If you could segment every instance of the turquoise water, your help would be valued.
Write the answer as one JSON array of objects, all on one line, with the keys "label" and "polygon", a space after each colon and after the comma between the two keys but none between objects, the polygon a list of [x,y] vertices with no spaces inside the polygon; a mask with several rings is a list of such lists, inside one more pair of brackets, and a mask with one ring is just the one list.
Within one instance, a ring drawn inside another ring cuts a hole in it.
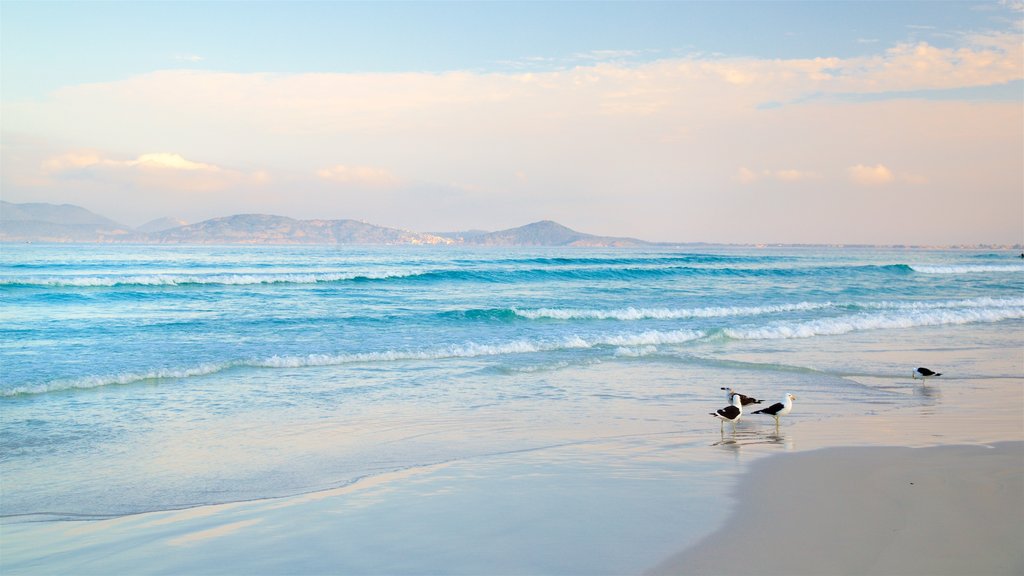
[{"label": "turquoise water", "polygon": [[[774,401],[788,390],[801,398],[790,419],[813,418],[931,401],[893,385],[915,366],[883,362],[868,364],[834,353],[843,343],[957,348],[948,331],[967,329],[1001,336],[1000,345],[1019,343],[1024,321],[1024,263],[1005,252],[709,247],[638,250],[44,245],[3,245],[0,261],[0,410],[0,463],[3,473],[2,515],[7,521],[110,516],[298,494],[340,486],[377,474],[510,454],[553,454],[565,448],[615,444],[603,457],[610,468],[625,460],[636,479],[665,473],[655,454],[667,446],[706,446],[719,435],[719,424],[706,413],[726,405],[722,384]],[[972,372],[963,365],[959,377],[1020,376]]]}]

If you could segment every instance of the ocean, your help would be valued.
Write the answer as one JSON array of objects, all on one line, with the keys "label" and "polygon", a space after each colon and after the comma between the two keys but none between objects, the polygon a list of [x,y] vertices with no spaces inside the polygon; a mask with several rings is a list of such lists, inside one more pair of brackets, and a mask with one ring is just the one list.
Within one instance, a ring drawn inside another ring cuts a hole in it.
[{"label": "ocean", "polygon": [[[378,477],[443,466],[455,470],[487,462],[569,481],[582,508],[612,517],[628,505],[638,547],[634,560],[670,550],[676,542],[661,532],[678,514],[697,514],[703,503],[677,495],[714,492],[743,450],[771,453],[801,442],[786,427],[804,421],[859,416],[942,401],[910,375],[921,364],[962,382],[1021,377],[1020,358],[982,361],[1024,345],[1024,264],[1013,253],[993,251],[786,247],[689,246],[636,249],[284,246],[10,245],[0,247],[0,460],[3,524],[92,519],[319,493]],[[733,431],[707,414],[727,404],[723,385],[773,403],[789,391],[799,398],[778,431],[770,417],[747,415]],[[524,507],[566,503],[566,493],[531,493],[532,474],[502,495]],[[600,561],[602,570],[634,570],[635,564]],[[540,572],[567,568],[555,556]],[[602,539],[589,533],[586,554]],[[459,572],[443,562],[431,567],[442,572]]]}]

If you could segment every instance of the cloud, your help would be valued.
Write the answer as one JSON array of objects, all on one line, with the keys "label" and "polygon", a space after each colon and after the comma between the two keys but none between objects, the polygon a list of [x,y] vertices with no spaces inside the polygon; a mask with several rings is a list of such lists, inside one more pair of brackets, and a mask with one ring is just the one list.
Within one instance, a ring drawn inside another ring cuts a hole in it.
[{"label": "cloud", "polygon": [[48,177],[66,180],[85,179],[135,185],[144,187],[185,191],[217,191],[241,184],[257,184],[269,180],[265,171],[246,174],[207,163],[188,160],[179,154],[162,152],[142,154],[134,159],[120,160],[106,157],[99,152],[91,150],[77,150],[46,159],[42,164],[42,172]]},{"label": "cloud", "polygon": [[862,185],[874,186],[887,184],[895,180],[895,176],[889,168],[881,164],[870,166],[859,164],[848,168],[848,174],[851,180],[856,183]]},{"label": "cloud", "polygon": [[353,166],[340,164],[318,170],[316,174],[319,178],[337,183],[378,187],[387,187],[396,185],[400,183],[400,179],[384,169],[366,166]]},{"label": "cloud", "polygon": [[190,62],[200,62],[205,60],[205,57],[193,54],[177,54],[173,56],[173,59],[177,61]]},{"label": "cloud", "polygon": [[[43,200],[43,190],[26,170],[50,174],[53,194],[87,191],[96,197],[101,184],[143,187],[157,190],[231,190],[219,198],[242,199],[223,211],[282,210],[298,216],[322,213],[325,206],[384,223],[402,218],[405,228],[434,229],[439,218],[467,214],[464,226],[498,228],[517,224],[511,217],[586,219],[630,222],[621,234],[673,240],[830,239],[871,242],[906,238],[871,238],[869,229],[802,229],[780,223],[789,221],[784,204],[761,189],[786,189],[787,198],[812,213],[840,208],[858,216],[880,211],[857,188],[866,185],[931,183],[928,188],[907,186],[900,199],[920,201],[925,192],[944,201],[929,203],[929,210],[977,214],[975,221],[999,224],[1000,234],[1019,236],[1019,217],[1011,222],[1005,206],[1020,207],[1023,110],[1019,102],[975,99],[968,90],[945,98],[832,98],[828,96],[990,85],[1023,78],[1019,36],[990,34],[959,37],[953,48],[914,43],[870,49],[875,55],[853,58],[755,59],[690,54],[641,63],[605,62],[547,71],[416,73],[236,73],[169,69],[114,81],[68,86],[38,100],[0,102],[4,124],[3,182],[5,196],[19,193],[13,181]],[[684,205],[702,207],[689,213],[730,213],[743,237],[727,238],[712,219],[678,215]],[[16,149],[7,134],[26,134],[47,142],[45,153]],[[374,190],[337,204],[338,188]],[[978,189],[989,201],[964,200],[963,189]],[[121,157],[92,150],[125,150],[148,153]],[[447,198],[444,211],[436,209],[440,197]],[[940,234],[939,230],[921,228],[919,234]],[[71,153],[55,145],[82,147]],[[769,109],[763,102],[789,102]],[[987,223],[978,238],[995,227]]]}]

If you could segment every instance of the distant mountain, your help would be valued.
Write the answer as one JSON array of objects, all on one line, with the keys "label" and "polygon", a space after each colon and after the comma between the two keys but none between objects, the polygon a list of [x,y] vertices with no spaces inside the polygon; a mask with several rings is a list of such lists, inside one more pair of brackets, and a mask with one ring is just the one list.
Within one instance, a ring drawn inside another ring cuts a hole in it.
[{"label": "distant mountain", "polygon": [[637,239],[599,236],[579,232],[552,221],[545,220],[515,228],[468,237],[464,239],[464,244],[491,246],[563,246],[586,247],[633,247],[649,245],[651,244]]},{"label": "distant mountain", "polygon": [[68,204],[57,205],[44,203],[26,203],[16,204],[0,200],[0,241],[86,242],[119,242],[144,240],[145,236],[134,231],[130,227],[101,216],[81,207]]},{"label": "distant mountain", "polygon": [[192,224],[173,218],[159,218],[134,229],[77,206],[36,203],[18,204],[0,201],[0,241],[177,243],[184,244],[364,244],[399,245],[430,244],[434,245],[521,246],[633,247],[651,244],[637,239],[598,236],[579,232],[551,221],[542,221],[494,233],[477,230],[438,234],[420,233],[378,226],[350,219],[330,220],[301,220],[280,216],[257,214],[244,214],[215,218]]},{"label": "distant mountain", "polygon": [[352,220],[300,220],[279,216],[255,214],[243,214],[212,219],[151,234],[150,240],[162,243],[229,244],[239,243],[244,244],[451,244],[451,240],[437,236],[382,227]]},{"label": "distant mountain", "polygon": [[138,232],[149,233],[159,232],[173,228],[189,225],[187,221],[177,218],[169,217],[163,217],[148,222],[135,228]]}]

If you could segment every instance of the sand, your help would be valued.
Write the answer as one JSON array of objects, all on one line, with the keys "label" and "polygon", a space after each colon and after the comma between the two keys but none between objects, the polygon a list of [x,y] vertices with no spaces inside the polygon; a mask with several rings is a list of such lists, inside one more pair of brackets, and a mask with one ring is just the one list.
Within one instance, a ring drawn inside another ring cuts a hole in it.
[{"label": "sand", "polygon": [[953,575],[1024,574],[1024,442],[1008,442],[989,445],[922,447],[843,447],[780,455],[754,462],[737,489],[738,506],[727,525],[689,549],[660,564],[651,574],[719,575],[746,574],[808,574]]},{"label": "sand", "polygon": [[[720,433],[715,421],[695,441],[671,434],[625,435],[594,442],[558,444],[541,450],[517,452],[374,475],[342,487],[289,497],[154,512],[93,521],[0,521],[0,574],[639,574],[656,565],[653,574],[972,574],[1024,574],[1024,378],[1012,377],[896,383],[903,392],[924,400],[907,408],[832,418],[814,416],[813,400],[802,394],[794,411],[776,431],[769,420],[741,422],[739,433]],[[1018,373],[1019,350],[1002,354]]]}]

